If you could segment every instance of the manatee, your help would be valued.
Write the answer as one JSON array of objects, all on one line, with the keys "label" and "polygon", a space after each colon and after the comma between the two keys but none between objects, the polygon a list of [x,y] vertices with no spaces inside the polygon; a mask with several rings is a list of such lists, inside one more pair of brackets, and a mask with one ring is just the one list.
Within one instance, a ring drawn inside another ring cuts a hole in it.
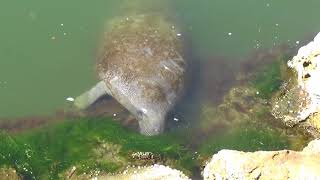
[{"label": "manatee", "polygon": [[148,135],[156,135],[163,132],[168,113],[172,110],[182,96],[185,86],[185,78],[187,63],[183,55],[183,43],[182,36],[176,26],[163,16],[158,14],[145,14],[133,13],[127,16],[119,16],[114,18],[108,23],[98,57],[96,61],[96,70],[100,81],[91,89],[75,99],[75,106],[82,109],[86,109],[88,107],[104,95],[110,95],[122,105],[138,120],[141,134]]}]

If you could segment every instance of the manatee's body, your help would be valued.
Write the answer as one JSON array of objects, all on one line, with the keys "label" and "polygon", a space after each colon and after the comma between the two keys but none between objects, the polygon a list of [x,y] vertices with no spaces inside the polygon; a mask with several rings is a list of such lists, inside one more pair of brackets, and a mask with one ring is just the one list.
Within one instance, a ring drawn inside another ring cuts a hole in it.
[{"label": "manatee's body", "polygon": [[111,21],[106,32],[100,55],[97,61],[97,70],[100,81],[94,88],[77,98],[75,104],[81,108],[86,108],[104,94],[109,94],[127,109],[138,119],[141,133],[147,135],[155,135],[163,132],[166,117],[168,113],[174,106],[183,92],[186,64],[185,60],[182,56],[183,50],[181,36],[174,25],[171,24],[161,16],[145,15],[133,15],[116,18]]}]

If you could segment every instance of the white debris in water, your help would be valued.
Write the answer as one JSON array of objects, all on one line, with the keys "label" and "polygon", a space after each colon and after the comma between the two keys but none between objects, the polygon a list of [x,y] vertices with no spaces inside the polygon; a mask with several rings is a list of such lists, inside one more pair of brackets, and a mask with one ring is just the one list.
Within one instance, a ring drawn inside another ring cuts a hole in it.
[{"label": "white debris in water", "polygon": [[76,100],[72,97],[69,97],[65,99],[70,102],[74,102]]},{"label": "white debris in water", "polygon": [[171,26],[172,29],[175,29],[175,26]]},{"label": "white debris in water", "polygon": [[178,38],[179,37],[183,35],[181,33],[177,33]]},{"label": "white debris in water", "polygon": [[51,39],[54,40],[57,38],[54,36],[52,36]]},{"label": "white debris in water", "polygon": [[143,108],[142,107],[142,112],[146,114],[147,113],[147,109]]},{"label": "white debris in water", "polygon": [[129,21],[129,18],[127,16],[126,20]]},{"label": "white debris in water", "polygon": [[277,24],[274,25],[279,26],[278,22]]},{"label": "white debris in water", "polygon": [[256,94],[259,95],[260,93],[261,92],[257,91]]},{"label": "white debris in water", "polygon": [[229,32],[228,35],[231,36],[232,34],[233,33]]},{"label": "white debris in water", "polygon": [[63,33],[63,35],[67,35],[67,33]]},{"label": "white debris in water", "polygon": [[177,122],[180,120],[177,118],[172,119]]},{"label": "white debris in water", "polygon": [[270,7],[270,4],[268,3],[265,5],[268,7]]},{"label": "white debris in water", "polygon": [[296,44],[300,44],[300,41],[296,41]]},{"label": "white debris in water", "polygon": [[62,23],[59,25],[64,26],[64,24]]},{"label": "white debris in water", "polygon": [[118,114],[113,114],[114,117],[118,116],[116,115]]}]

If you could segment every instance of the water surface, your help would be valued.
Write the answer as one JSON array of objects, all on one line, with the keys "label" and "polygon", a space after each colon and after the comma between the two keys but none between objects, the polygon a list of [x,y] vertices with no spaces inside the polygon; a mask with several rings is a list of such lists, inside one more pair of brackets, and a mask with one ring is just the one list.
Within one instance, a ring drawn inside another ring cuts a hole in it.
[{"label": "water surface", "polygon": [[[27,1],[11,0],[1,0],[0,5],[0,20],[1,24],[0,33],[0,117],[19,117],[29,115],[38,115],[49,114],[68,103],[64,100],[69,96],[74,97],[95,84],[96,80],[93,66],[99,39],[105,23],[110,18],[117,15],[117,9],[122,2],[117,0],[103,0],[85,1],[71,0],[67,1],[61,0],[52,1],[46,0],[31,0]],[[266,0],[261,1],[251,0],[236,1],[232,0],[173,0],[175,15],[186,27],[186,32],[193,44],[193,50],[204,59],[212,56],[245,57],[257,48],[270,48],[281,43],[289,43],[295,46],[297,41],[301,41],[310,36],[320,29],[317,17],[320,1],[312,0],[300,1],[284,0],[280,1]]]}]

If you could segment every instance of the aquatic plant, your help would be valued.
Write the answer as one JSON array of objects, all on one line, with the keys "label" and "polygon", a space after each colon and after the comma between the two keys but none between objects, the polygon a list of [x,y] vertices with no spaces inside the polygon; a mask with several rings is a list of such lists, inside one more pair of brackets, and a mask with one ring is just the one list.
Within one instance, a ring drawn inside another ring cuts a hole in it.
[{"label": "aquatic plant", "polygon": [[282,135],[278,132],[269,128],[264,129],[251,127],[242,126],[228,131],[227,133],[218,135],[214,137],[209,138],[204,142],[200,148],[200,153],[206,156],[210,156],[215,153],[222,149],[228,149],[244,151],[270,150],[277,150],[289,148],[289,143],[286,137]]},{"label": "aquatic plant", "polygon": [[251,85],[257,89],[261,97],[267,99],[271,98],[272,94],[278,90],[279,90],[280,87],[282,83],[281,72],[281,60],[273,62],[272,63],[264,67],[261,71],[254,75],[254,77],[252,81],[251,80]]},{"label": "aquatic plant", "polygon": [[[177,139],[171,135],[165,135],[153,137],[147,137],[123,128],[119,124],[108,119],[82,119],[78,120],[61,122],[47,127],[27,132],[14,135],[10,135],[4,132],[0,133],[0,166],[7,166],[15,168],[19,174],[28,179],[52,179],[63,178],[64,174],[73,166],[77,166],[77,173],[86,172],[93,170],[98,170],[106,172],[114,172],[128,165],[128,161],[134,163],[131,157],[131,152],[151,152],[158,155],[164,159],[172,159],[171,165],[188,172],[195,165],[192,159],[192,155],[188,150],[178,143]],[[115,151],[115,156],[119,156],[118,160],[106,160],[100,161],[96,149],[102,147],[101,145],[106,143],[115,145],[119,147],[119,152]]]}]

